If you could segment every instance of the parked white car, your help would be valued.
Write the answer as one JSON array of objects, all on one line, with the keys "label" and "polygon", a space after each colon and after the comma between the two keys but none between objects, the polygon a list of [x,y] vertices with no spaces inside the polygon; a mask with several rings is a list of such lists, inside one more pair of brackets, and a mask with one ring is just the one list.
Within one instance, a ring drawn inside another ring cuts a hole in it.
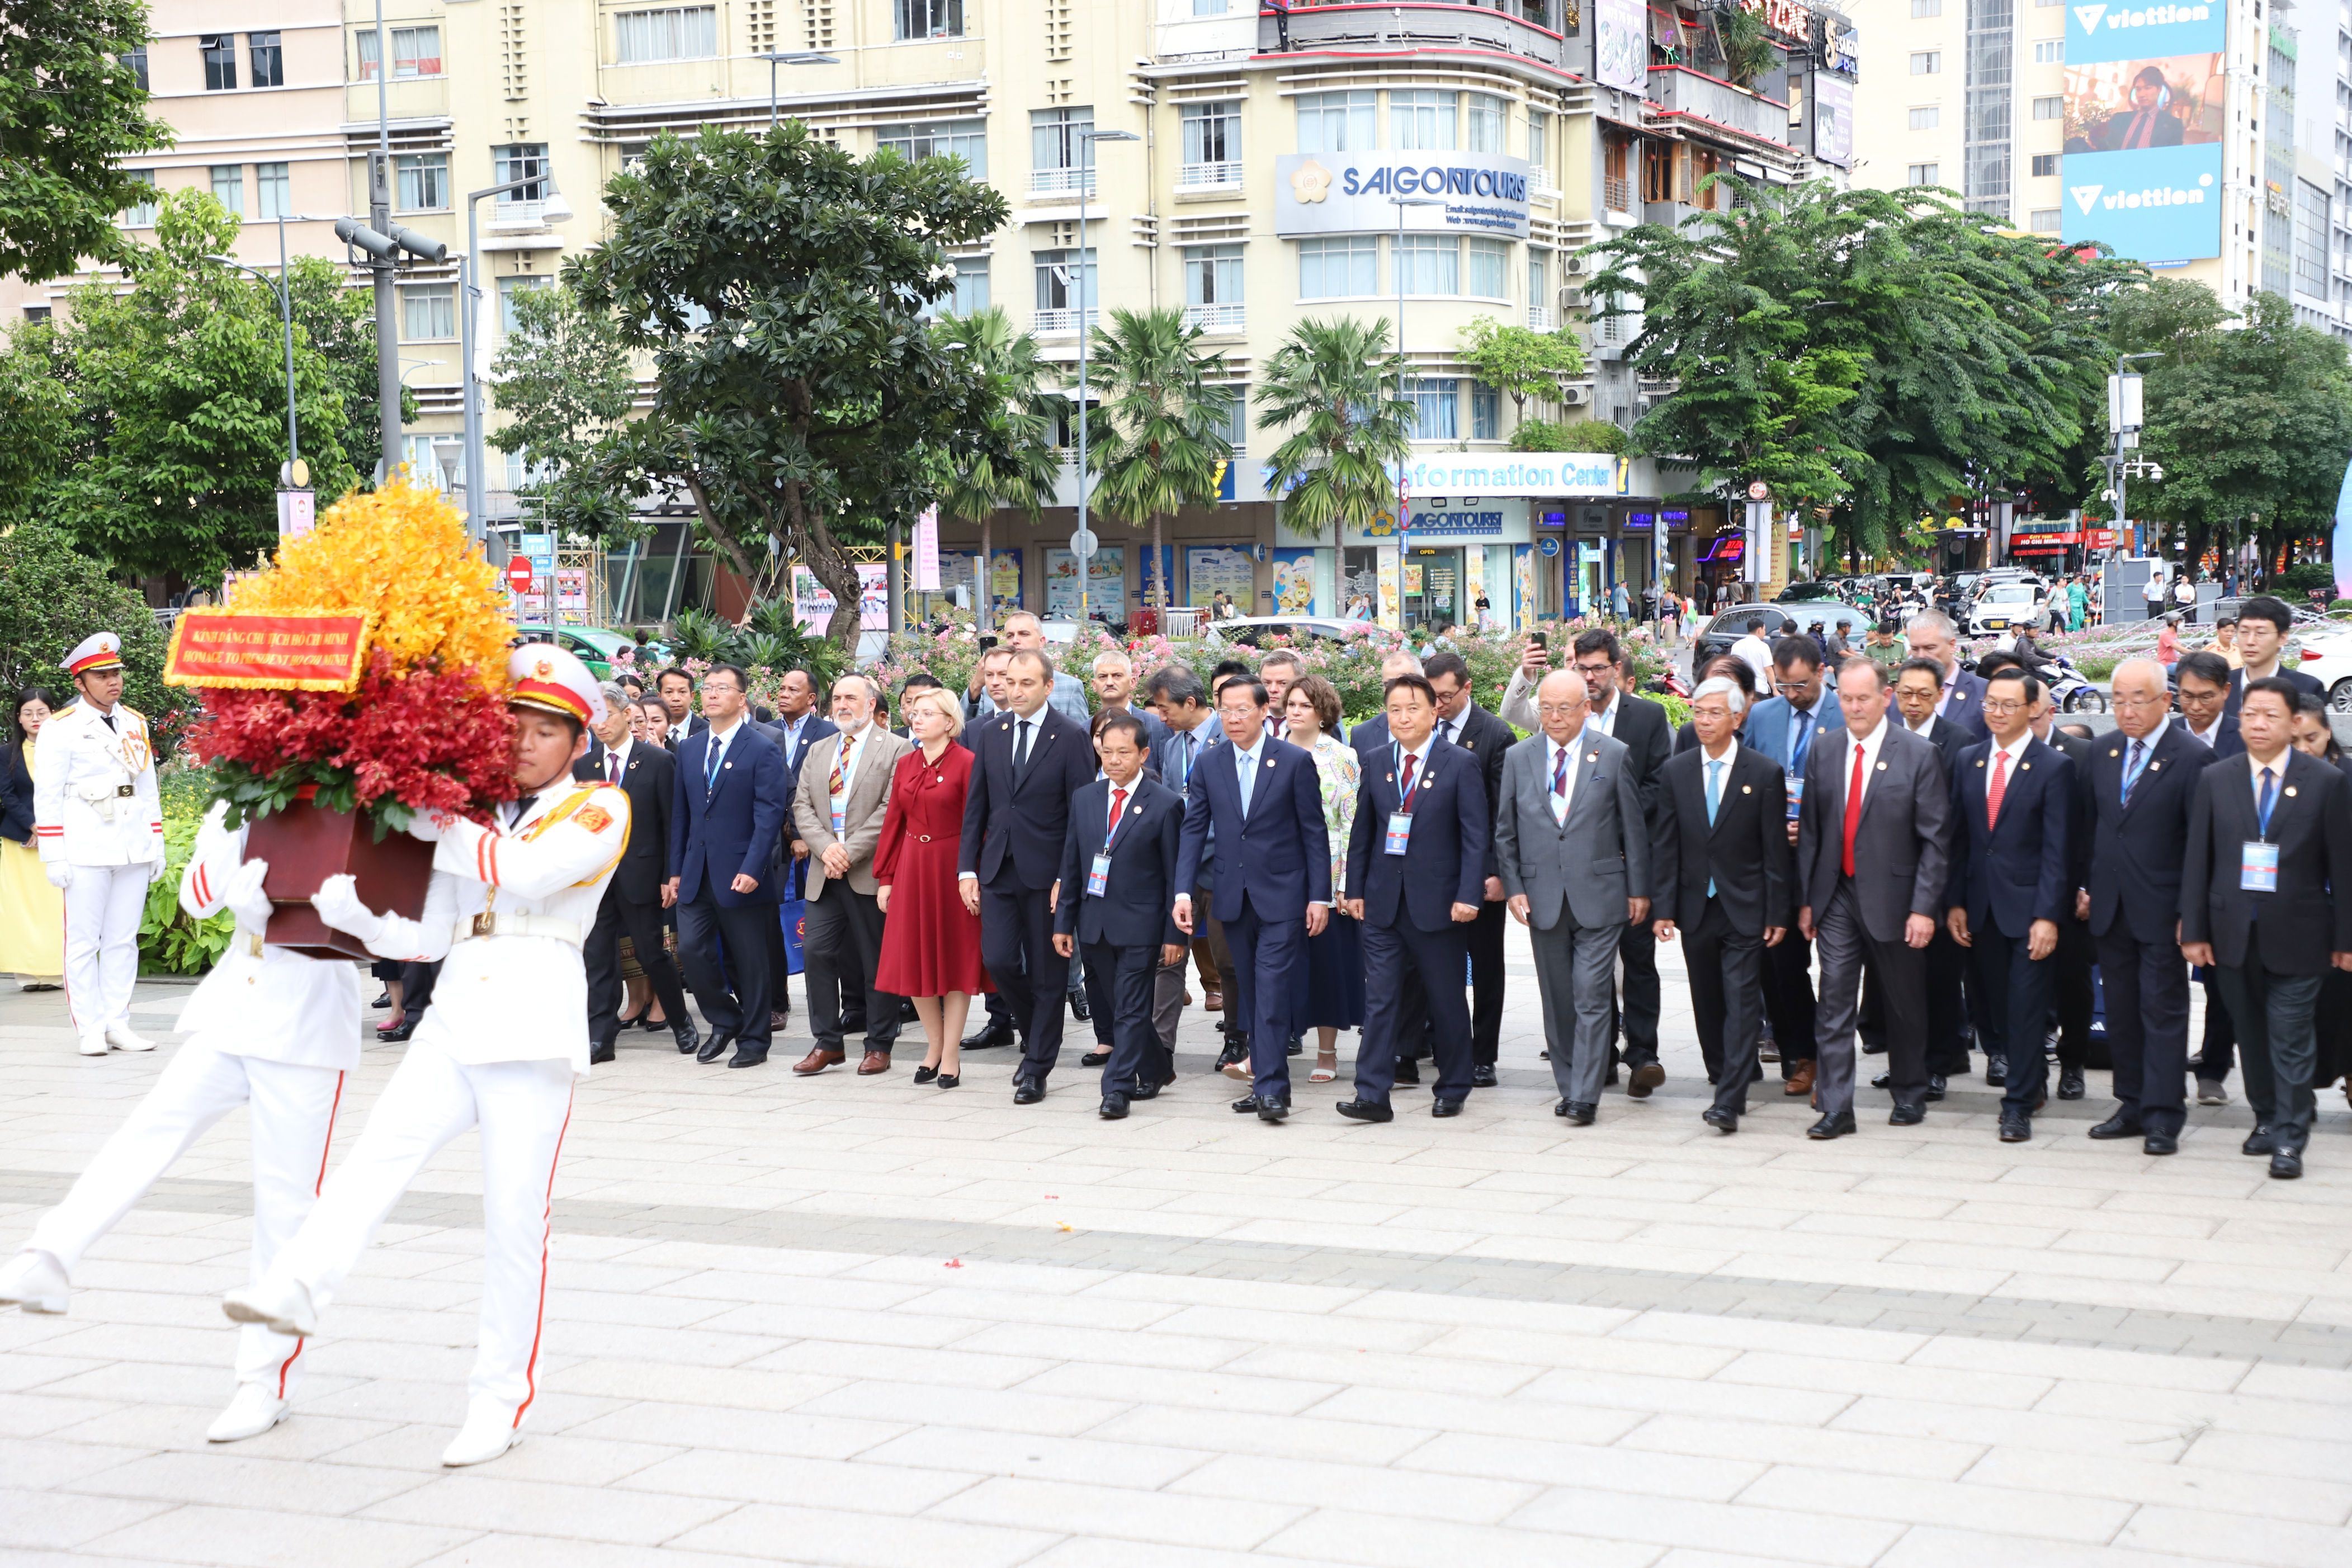
[{"label": "parked white car", "polygon": [[2293,647],[2282,667],[2295,668],[2318,679],[2326,689],[2331,711],[2352,714],[2352,629],[2342,623],[2326,623],[2327,630],[2298,629]]},{"label": "parked white car", "polygon": [[1970,610],[1969,635],[1975,637],[1991,636],[2027,627],[2038,632],[2048,630],[2051,615],[2039,587],[2026,581],[1995,582],[1979,592]]}]

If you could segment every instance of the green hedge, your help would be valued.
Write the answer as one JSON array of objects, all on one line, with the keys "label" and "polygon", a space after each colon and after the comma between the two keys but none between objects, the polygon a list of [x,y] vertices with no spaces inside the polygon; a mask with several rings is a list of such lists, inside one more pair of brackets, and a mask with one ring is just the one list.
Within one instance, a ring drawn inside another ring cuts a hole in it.
[{"label": "green hedge", "polygon": [[189,918],[178,904],[178,889],[199,827],[214,795],[214,780],[207,770],[172,761],[160,766],[158,778],[167,853],[165,875],[148,888],[139,940],[142,973],[157,974],[196,974],[209,969],[228,946],[234,934],[235,918],[225,911],[201,922]]}]

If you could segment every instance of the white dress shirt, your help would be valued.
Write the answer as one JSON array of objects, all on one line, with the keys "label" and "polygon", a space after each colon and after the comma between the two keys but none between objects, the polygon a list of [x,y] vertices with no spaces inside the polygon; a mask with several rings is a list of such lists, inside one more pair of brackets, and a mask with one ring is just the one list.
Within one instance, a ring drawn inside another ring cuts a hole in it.
[{"label": "white dress shirt", "polygon": [[[870,724],[854,735],[845,732],[839,737],[835,758],[827,763],[828,810],[837,835],[844,818],[847,795],[854,787],[856,772],[863,749],[862,743],[867,737],[871,728]],[[841,789],[836,793],[829,787],[835,762],[842,780]]]},{"label": "white dress shirt", "polygon": [[604,781],[609,783],[615,783],[625,774],[627,762],[634,741],[633,737],[625,739],[616,745],[608,745],[602,767]]},{"label": "white dress shirt", "polygon": [[724,730],[713,723],[706,731],[708,748],[703,763],[706,779],[713,778],[723,766],[726,752],[743,727],[744,721],[740,715],[735,721]]},{"label": "white dress shirt", "polygon": [[[1878,756],[1890,729],[1883,714],[1880,722],[1859,743],[1862,763],[1863,788],[1855,797],[1856,802],[1866,798],[1867,791],[1876,768]],[[1853,764],[1850,757],[1843,764],[1844,784],[1851,784]]]},{"label": "white dress shirt", "polygon": [[[1551,811],[1557,824],[1564,825],[1565,818],[1572,805],[1579,764],[1576,744],[1581,741],[1581,734],[1575,741],[1565,746],[1547,736],[1543,780]],[[1560,768],[1560,759],[1563,752],[1568,756],[1564,775],[1565,792],[1552,792],[1551,781]]]},{"label": "white dress shirt", "polygon": [[2021,754],[2036,738],[2030,729],[2014,742],[2006,746],[1996,745],[1986,760],[1986,787],[1988,801],[1996,770],[2002,780],[2004,792],[2015,781]]},{"label": "white dress shirt", "polygon": [[2219,735],[2225,715],[2217,716],[2212,725],[2207,730],[2200,731],[2194,727],[2185,715],[2181,715],[2181,728],[2193,739],[2205,745],[2210,751],[2217,747]]},{"label": "white dress shirt", "polygon": [[1610,702],[1605,709],[1593,709],[1590,710],[1586,728],[1613,738],[1613,723],[1622,708],[1622,696],[1612,688]]}]

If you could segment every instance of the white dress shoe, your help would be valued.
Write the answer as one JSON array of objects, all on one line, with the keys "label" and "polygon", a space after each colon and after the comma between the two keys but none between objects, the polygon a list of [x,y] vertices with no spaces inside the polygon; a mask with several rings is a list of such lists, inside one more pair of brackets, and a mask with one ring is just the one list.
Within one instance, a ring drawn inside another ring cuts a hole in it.
[{"label": "white dress shoe", "polygon": [[106,1044],[115,1049],[130,1052],[146,1052],[154,1049],[153,1042],[135,1033],[126,1025],[117,1025],[105,1029],[104,1036]]},{"label": "white dress shoe", "polygon": [[0,1305],[16,1304],[26,1311],[64,1315],[68,1310],[71,1285],[60,1260],[47,1252],[27,1247],[0,1268]]},{"label": "white dress shoe", "polygon": [[470,1403],[463,1429],[444,1451],[441,1461],[444,1467],[457,1468],[480,1464],[500,1457],[520,1438],[516,1411],[492,1399],[478,1398]]},{"label": "white dress shoe", "polygon": [[236,1321],[260,1324],[277,1332],[305,1337],[316,1332],[316,1311],[306,1287],[298,1281],[289,1281],[281,1286],[257,1285],[234,1289],[223,1298],[224,1314]]},{"label": "white dress shoe", "polygon": [[268,1384],[242,1383],[225,1411],[207,1427],[206,1439],[214,1444],[234,1442],[266,1433],[285,1417],[289,1410],[288,1402],[270,1394]]},{"label": "white dress shoe", "polygon": [[109,1047],[103,1032],[93,1032],[80,1037],[78,1045],[79,1054],[89,1057],[101,1057],[107,1054]]}]

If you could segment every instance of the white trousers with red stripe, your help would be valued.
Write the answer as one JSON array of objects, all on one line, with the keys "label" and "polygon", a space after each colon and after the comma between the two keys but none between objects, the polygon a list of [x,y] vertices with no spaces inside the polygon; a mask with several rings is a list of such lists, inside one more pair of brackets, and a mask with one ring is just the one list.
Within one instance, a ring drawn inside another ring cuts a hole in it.
[{"label": "white trousers with red stripe", "polygon": [[[56,1255],[70,1275],[87,1248],[121,1219],[203,1131],[233,1110],[249,1104],[255,1206],[250,1277],[259,1280],[302,1224],[320,1189],[344,1078],[341,1071],[231,1055],[192,1041],[178,1048],[143,1100],[103,1146],[61,1203],[41,1217],[26,1245]],[[299,1340],[251,1324],[241,1329],[236,1361],[238,1382],[272,1382],[278,1397],[288,1397],[299,1374]]]},{"label": "white trousers with red stripe", "polygon": [[127,1026],[132,990],[138,969],[138,939],[151,868],[145,862],[122,867],[75,866],[72,882],[64,893],[64,966],[68,1008],[78,1033],[86,1037],[113,1026]]},{"label": "white trousers with red stripe", "polygon": [[572,1100],[575,1075],[567,1060],[467,1064],[422,1039],[411,1045],[347,1157],[332,1171],[310,1215],[276,1260],[271,1281],[299,1280],[322,1313],[383,1222],[432,1154],[466,1131],[479,1128],[481,1148],[485,1249],[478,1353],[468,1385],[471,1396],[494,1398],[515,1410],[518,1424],[533,1398],[545,1300],[551,1184]]}]

